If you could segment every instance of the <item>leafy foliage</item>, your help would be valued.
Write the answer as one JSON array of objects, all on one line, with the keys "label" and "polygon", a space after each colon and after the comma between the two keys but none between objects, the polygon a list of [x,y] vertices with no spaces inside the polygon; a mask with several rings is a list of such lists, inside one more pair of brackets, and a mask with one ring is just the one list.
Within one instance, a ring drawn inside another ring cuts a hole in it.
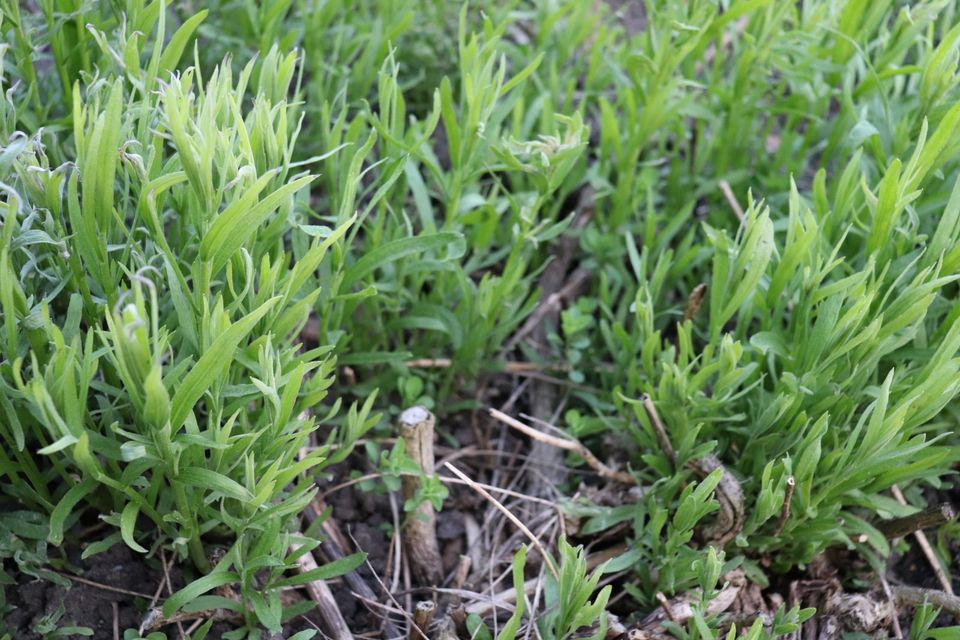
[{"label": "leafy foliage", "polygon": [[[167,602],[166,613],[224,584],[239,586],[246,626],[278,631],[293,542],[306,554],[318,541],[301,537],[295,520],[314,495],[314,476],[405,406],[424,403],[442,416],[475,408],[478,381],[516,358],[569,380],[563,426],[598,451],[611,440],[644,491],[639,501],[614,507],[577,503],[587,535],[628,524],[629,594],[648,608],[657,592],[711,594],[722,572],[739,565],[762,582],[757,557],[771,557],[773,573],[801,566],[830,546],[846,546],[878,565],[890,550],[876,523],[923,507],[925,488],[942,488],[955,460],[960,374],[960,190],[959,9],[955,1],[646,1],[640,17],[619,14],[612,3],[548,0],[475,3],[218,0],[200,12],[158,0],[93,3],[53,0],[27,4],[3,0],[0,9],[0,505],[23,518],[0,518],[0,558],[15,557],[19,572],[47,577],[48,547],[63,544],[81,519],[99,517],[110,525],[108,536],[85,547],[87,557],[121,542],[142,555],[170,547],[193,565],[195,580]],[[542,635],[560,639],[601,616],[606,600],[576,551],[562,543],[562,575],[548,593],[557,606],[540,618]],[[539,350],[510,340],[540,301],[537,279],[562,247],[589,277]],[[713,455],[742,487],[746,521],[722,553],[694,542],[696,532],[716,516],[719,473],[698,478],[688,464]],[[790,633],[810,612],[779,610],[773,627],[740,630],[749,639]],[[389,482],[408,470],[402,451],[370,448]],[[678,637],[713,637],[724,624],[697,610]],[[642,399],[657,407],[677,458],[664,451]],[[420,498],[441,506],[447,490],[431,481]],[[921,609],[913,637],[938,637]],[[896,483],[912,503],[902,507],[884,494]],[[353,383],[336,386],[338,367],[350,367]],[[410,367],[410,361],[441,361],[449,367]],[[522,604],[506,629],[520,628]],[[522,554],[513,570],[522,583]]]}]

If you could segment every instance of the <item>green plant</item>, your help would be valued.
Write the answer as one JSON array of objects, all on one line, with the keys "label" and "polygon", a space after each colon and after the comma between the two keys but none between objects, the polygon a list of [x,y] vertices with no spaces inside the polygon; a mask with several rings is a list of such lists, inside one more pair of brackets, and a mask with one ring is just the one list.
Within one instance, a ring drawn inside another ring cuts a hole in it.
[{"label": "green plant", "polygon": [[[163,543],[186,555],[204,575],[165,602],[165,615],[214,587],[238,582],[243,601],[228,606],[275,633],[281,628],[279,589],[317,576],[283,577],[297,557],[318,544],[290,529],[315,492],[311,471],[347,455],[351,443],[371,426],[369,402],[321,438],[321,446],[300,457],[320,421],[329,421],[338,408],[320,406],[332,381],[334,361],[329,348],[300,349],[298,334],[323,293],[303,287],[333,246],[342,241],[350,220],[325,236],[292,245],[288,230],[308,205],[300,194],[314,177],[292,172],[292,148],[297,135],[297,109],[284,101],[297,59],[273,54],[274,68],[260,73],[247,106],[252,64],[235,79],[228,66],[218,67],[204,83],[195,68],[160,81],[161,72],[176,64],[177,45],[137,49],[141,41],[129,39],[119,75],[72,89],[74,164],[52,167],[40,138],[22,138],[5,156],[11,175],[3,215],[0,294],[5,330],[2,340],[5,425],[1,432],[16,463],[4,469],[23,498],[50,515],[48,541],[57,545],[85,510],[91,507],[118,530],[84,551],[86,557],[120,541],[144,555]],[[327,575],[350,568],[363,560],[360,554],[320,569]],[[215,562],[208,556],[214,544],[225,550]],[[327,445],[333,442],[346,446],[332,454]],[[142,69],[134,63],[143,56],[150,62]]]},{"label": "green plant", "polygon": [[959,627],[944,627],[936,629],[931,628],[937,617],[940,613],[940,609],[935,609],[932,604],[927,603],[917,608],[909,632],[909,636],[910,640],[939,640],[944,638],[948,638],[960,631]]},{"label": "green plant", "polygon": [[604,570],[601,566],[589,574],[587,566],[586,553],[583,547],[573,548],[562,537],[558,544],[559,559],[558,566],[559,574],[556,578],[552,575],[547,577],[545,596],[546,611],[538,626],[544,637],[556,640],[565,640],[574,636],[581,628],[595,626],[595,631],[588,637],[592,640],[597,640],[606,636],[607,621],[605,610],[612,589],[609,585],[602,588],[594,597]]},{"label": "green plant", "polygon": [[[47,538],[48,528],[44,515],[33,511],[10,510],[0,515],[0,632],[17,630],[8,628],[1,620],[13,609],[6,599],[6,588],[17,584],[17,573],[50,581],[62,587],[69,587],[69,580],[48,568]],[[12,560],[16,569],[12,574],[3,568],[3,563]]]},{"label": "green plant", "polygon": [[33,626],[32,631],[40,636],[45,640],[75,636],[88,637],[93,636],[93,631],[87,627],[71,626],[60,626],[60,622],[65,613],[64,605],[61,602],[56,610],[44,616]]},{"label": "green plant", "polygon": [[[0,0],[0,499],[24,521],[0,520],[0,554],[27,575],[44,575],[77,524],[96,517],[111,525],[105,538],[84,547],[87,557],[121,542],[142,554],[172,547],[196,579],[167,602],[167,614],[191,599],[243,612],[245,624],[230,637],[282,625],[277,590],[303,579],[286,576],[297,556],[316,545],[296,525],[320,471],[345,459],[361,435],[385,435],[386,418],[415,403],[432,407],[448,444],[459,413],[491,401],[490,387],[517,389],[503,362],[555,384],[566,427],[588,446],[628,467],[643,496],[612,506],[577,503],[584,537],[624,526],[629,548],[616,566],[634,569],[623,588],[643,607],[653,607],[655,593],[712,595],[724,570],[741,565],[758,584],[802,566],[830,546],[855,550],[881,572],[889,546],[876,524],[924,506],[924,489],[943,489],[957,451],[960,307],[955,301],[960,270],[960,29],[956,2],[647,0],[639,20],[618,4],[561,0],[491,3],[222,0],[195,14],[191,3]],[[603,617],[606,600],[579,554],[561,542],[561,579],[551,585],[539,632],[560,639]],[[534,344],[518,333],[543,297],[536,282],[558,253],[582,279]],[[390,490],[410,468],[401,448],[366,443]],[[699,601],[690,623],[670,629],[678,637],[714,637],[725,624]],[[772,627],[729,631],[750,638],[776,637],[804,622],[808,609],[778,609]],[[418,498],[441,508],[447,492],[436,478],[427,480]],[[208,592],[227,583],[239,586],[241,603],[212,599]],[[516,634],[528,603],[521,601],[501,637]],[[732,511],[743,515],[719,539],[710,536]],[[936,634],[922,608],[915,635]],[[897,505],[885,493],[897,484],[911,504]],[[361,559],[320,567],[329,576]],[[522,583],[523,558],[512,573]]]},{"label": "green plant", "polygon": [[[573,637],[588,637],[594,640],[605,637],[607,625],[605,609],[612,587],[606,586],[591,600],[603,573],[603,567],[588,573],[584,547],[573,548],[562,538],[558,542],[559,561],[547,557],[546,562],[558,571],[555,577],[552,572],[546,577],[544,614],[536,622],[539,632],[546,638],[561,640]],[[519,630],[528,606],[523,596],[517,600],[513,613],[497,634],[497,640],[511,640],[520,637]],[[524,570],[527,548],[522,546],[513,556],[512,566],[513,586],[517,594],[524,594]],[[467,626],[473,638],[493,638],[488,627],[475,614],[467,619]],[[590,636],[575,635],[586,628],[593,630]]]}]

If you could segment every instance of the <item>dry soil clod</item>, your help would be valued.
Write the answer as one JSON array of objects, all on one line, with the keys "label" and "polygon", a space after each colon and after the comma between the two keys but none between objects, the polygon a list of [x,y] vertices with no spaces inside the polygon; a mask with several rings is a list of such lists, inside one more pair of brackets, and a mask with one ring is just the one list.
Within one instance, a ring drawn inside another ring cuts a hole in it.
[{"label": "dry soil clod", "polygon": [[[409,515],[404,526],[404,541],[413,571],[420,582],[425,585],[439,585],[443,578],[441,555],[436,535],[436,518],[433,507],[429,501],[423,501]],[[405,443],[407,456],[414,461],[424,476],[433,476],[435,461],[433,445],[435,418],[433,414],[423,407],[416,406],[405,410],[399,417],[398,431]],[[405,475],[402,480],[402,488],[404,500],[410,500],[415,497],[421,485],[421,475]]]}]

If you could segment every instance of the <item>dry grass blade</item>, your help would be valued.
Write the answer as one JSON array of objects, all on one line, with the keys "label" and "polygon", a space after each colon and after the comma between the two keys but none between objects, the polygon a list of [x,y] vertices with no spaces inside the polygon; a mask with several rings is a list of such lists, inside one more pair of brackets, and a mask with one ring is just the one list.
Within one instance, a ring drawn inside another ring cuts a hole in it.
[{"label": "dry grass blade", "polygon": [[488,501],[498,510],[502,513],[526,536],[540,553],[544,561],[554,578],[559,579],[559,573],[554,561],[548,552],[542,545],[540,541],[527,527],[524,523],[498,501],[488,492],[450,463],[445,463],[445,466],[453,473]]},{"label": "dry grass blade", "polygon": [[733,192],[729,183],[725,180],[720,180],[718,184],[723,194],[737,218],[742,223],[745,219],[745,214],[743,209]]},{"label": "dry grass blade", "polygon": [[683,322],[691,320],[696,316],[705,298],[707,290],[707,285],[703,283],[696,285],[689,295],[683,314]]}]

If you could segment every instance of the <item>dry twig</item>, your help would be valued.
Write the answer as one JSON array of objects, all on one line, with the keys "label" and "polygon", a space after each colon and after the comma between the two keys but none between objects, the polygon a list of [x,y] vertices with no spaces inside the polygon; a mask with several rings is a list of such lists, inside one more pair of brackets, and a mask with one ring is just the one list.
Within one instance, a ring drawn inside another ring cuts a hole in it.
[{"label": "dry twig", "polygon": [[891,585],[891,590],[898,604],[907,607],[915,607],[928,603],[940,608],[951,615],[955,620],[960,621],[960,598],[952,594],[938,590],[898,585]]},{"label": "dry twig", "polygon": [[[317,604],[321,617],[327,628],[327,634],[335,640],[352,640],[353,637],[328,585],[322,580],[316,580],[306,583],[305,587],[310,596]],[[311,552],[300,554],[297,560],[298,567],[301,573],[306,574],[318,568],[316,561]],[[290,553],[296,553],[302,545],[292,544]]]},{"label": "dry twig", "polygon": [[601,476],[625,484],[632,485],[636,484],[636,480],[631,474],[612,469],[603,463],[584,445],[577,440],[570,438],[562,438],[544,433],[517,420],[491,407],[488,411],[493,418],[523,433],[533,439],[554,447],[574,452],[583,458],[585,462]]},{"label": "dry twig", "polygon": [[[325,561],[332,562],[345,557],[345,539],[336,522],[332,517],[328,517],[323,520],[321,526],[328,539],[317,549]],[[353,594],[368,600],[376,601],[377,597],[372,589],[357,570],[353,570],[342,576]],[[400,635],[398,630],[389,617],[385,616],[382,619],[382,631],[385,638],[396,638]],[[303,513],[308,523],[312,523],[317,518],[317,512],[321,513],[327,509],[326,505],[321,501],[315,506],[309,506]]]},{"label": "dry twig", "polygon": [[149,633],[171,624],[180,624],[186,621],[201,622],[211,619],[216,621],[237,622],[241,619],[239,615],[224,609],[212,609],[188,613],[181,611],[176,612],[170,618],[165,618],[159,608],[149,609],[144,619],[144,630]]},{"label": "dry twig", "polygon": [[[924,532],[919,528],[915,528],[913,534],[918,544],[931,566],[941,585],[946,593],[952,596],[954,594],[950,580],[946,575],[929,542]],[[954,516],[953,509],[948,505],[942,505],[941,509],[946,506],[946,510],[941,510],[939,514],[934,514],[935,519],[946,518],[936,524],[952,520]],[[906,505],[907,501],[897,485],[892,485],[891,491],[898,502],[902,505]],[[925,526],[935,526],[931,524]]]},{"label": "dry twig", "polygon": [[877,523],[877,529],[888,539],[900,538],[912,533],[917,533],[925,529],[937,527],[954,519],[955,515],[952,507],[948,504],[943,504],[906,516],[888,520]]},{"label": "dry twig", "polygon": [[[879,579],[887,601],[893,605],[895,605],[896,601],[890,586],[884,575],[880,575]],[[899,622],[898,616],[895,614],[892,618],[892,624],[895,636],[898,640],[902,640],[903,636],[903,632]]]},{"label": "dry twig", "polygon": [[[364,561],[378,585],[387,597],[394,605],[392,611],[401,615],[407,620],[410,625],[416,626],[413,617],[407,612],[410,607],[404,609],[390,590],[386,586],[368,559]],[[410,598],[411,588],[408,580],[406,581],[405,590],[407,594],[408,602],[411,602]],[[378,602],[371,602],[369,604],[383,608],[386,610],[392,610],[388,607]],[[361,548],[355,538],[350,534],[351,539],[356,547]],[[420,629],[421,633],[426,630]]]},{"label": "dry twig", "polygon": [[658,602],[661,608],[668,619],[675,624],[678,622],[676,617],[673,612],[671,605],[663,593],[657,592],[655,595]]},{"label": "dry twig", "polygon": [[651,423],[655,436],[662,451],[667,457],[673,466],[676,468],[677,458],[664,425],[660,418],[655,406],[649,396],[645,394],[641,400],[644,409]]},{"label": "dry twig", "polygon": [[152,596],[144,593],[125,589],[92,581],[66,572],[54,570],[53,572],[69,579],[72,581],[88,585],[99,589],[136,597],[144,598],[150,600]]},{"label": "dry twig", "polygon": [[[691,604],[699,597],[695,590],[694,592],[668,600],[661,594],[657,594],[660,605],[660,609],[652,611],[640,624],[640,629],[645,633],[656,636],[663,631],[662,624],[666,619],[679,624],[684,624],[693,617],[693,610]],[[727,574],[726,586],[707,604],[705,615],[712,616],[724,612],[735,602],[742,589],[746,584],[746,580],[741,571],[736,570]]]},{"label": "dry twig", "polygon": [[779,536],[783,529],[789,517],[791,509],[791,502],[796,483],[794,476],[789,476],[786,481],[785,494],[784,502],[781,511],[780,515],[772,534],[775,537]]},{"label": "dry twig", "polygon": [[502,349],[500,353],[507,353],[513,349],[542,323],[544,317],[559,310],[565,300],[573,297],[577,290],[581,288],[589,277],[590,273],[584,269],[578,268],[571,275],[564,286],[555,292],[548,294],[525,322],[523,326],[515,333]]},{"label": "dry twig", "polygon": [[[162,546],[160,550],[161,556],[161,562],[164,574],[164,584],[165,582],[168,597],[173,595],[174,591],[172,585],[170,574],[170,569],[174,560],[173,556],[168,563],[165,552]],[[187,635],[180,621],[176,621],[176,626],[180,640],[185,640]]]}]

